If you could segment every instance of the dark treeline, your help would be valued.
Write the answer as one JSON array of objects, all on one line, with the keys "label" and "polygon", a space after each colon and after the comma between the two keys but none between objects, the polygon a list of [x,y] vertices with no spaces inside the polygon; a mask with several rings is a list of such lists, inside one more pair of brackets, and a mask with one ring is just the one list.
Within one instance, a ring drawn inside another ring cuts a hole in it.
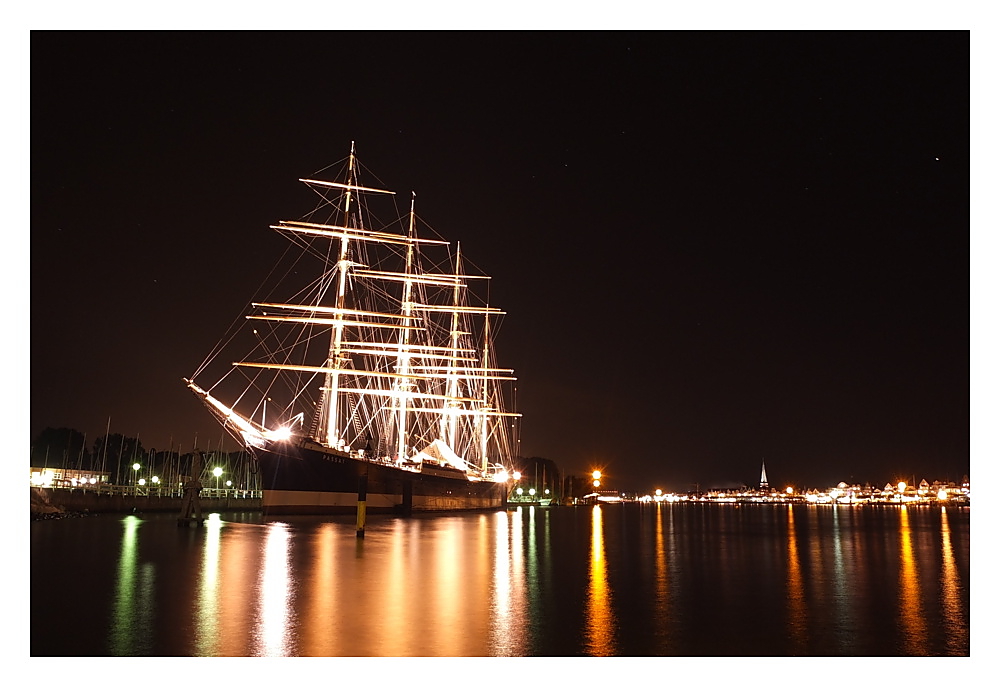
[{"label": "dark treeline", "polygon": [[[47,427],[31,442],[30,467],[90,471],[109,474],[108,481],[114,484],[128,485],[143,477],[148,481],[155,475],[163,482],[176,480],[181,481],[191,476],[193,452],[182,452],[182,446],[160,449],[144,447],[139,438],[116,433],[100,435],[88,445],[86,436],[76,429]],[[217,467],[222,468],[221,487],[230,479],[234,488],[253,488],[247,453],[242,451],[203,450],[201,478],[205,487],[216,486],[212,470]]]}]

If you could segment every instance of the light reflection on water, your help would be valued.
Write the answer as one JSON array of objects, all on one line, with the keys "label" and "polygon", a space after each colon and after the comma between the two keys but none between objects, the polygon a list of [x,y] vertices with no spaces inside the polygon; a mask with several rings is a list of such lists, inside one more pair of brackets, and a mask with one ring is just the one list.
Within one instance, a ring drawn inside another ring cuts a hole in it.
[{"label": "light reflection on water", "polygon": [[943,622],[946,628],[948,653],[959,654],[969,646],[968,613],[963,613],[962,592],[962,584],[958,572],[951,539],[951,533],[947,508],[941,507],[941,537],[942,559],[941,587]]},{"label": "light reflection on water", "polygon": [[290,622],[293,612],[290,604],[295,586],[294,580],[289,576],[289,552],[291,536],[286,523],[274,523],[268,527],[266,536],[263,562],[260,578],[260,604],[259,627],[255,638],[253,656],[289,656],[294,644],[290,626]]},{"label": "light reflection on water", "polygon": [[32,589],[87,588],[75,615],[91,624],[68,633],[65,608],[46,595],[32,594],[32,655],[347,656],[818,655],[969,655],[969,510],[906,507],[875,509],[783,505],[736,508],[714,504],[603,505],[594,507],[540,509],[532,506],[498,513],[370,519],[365,538],[356,537],[353,519],[294,518],[273,522],[256,515],[212,514],[202,528],[177,528],[175,518],[144,515],[112,516],[32,523]]},{"label": "light reflection on water", "polygon": [[197,656],[213,656],[218,654],[219,626],[218,620],[219,614],[217,603],[220,597],[219,572],[220,563],[222,522],[219,513],[214,513],[209,516],[204,525],[205,530],[204,555],[201,570],[201,585],[196,624],[195,648]]},{"label": "light reflection on water", "polygon": [[802,655],[806,654],[808,638],[807,634],[808,630],[806,602],[800,566],[793,505],[787,505],[787,528],[788,538],[787,549],[788,553],[787,578],[788,627],[792,640],[791,655]]},{"label": "light reflection on water", "polygon": [[600,656],[615,655],[615,641],[614,637],[616,621],[611,602],[611,593],[605,556],[602,511],[601,505],[595,505],[592,510],[591,552],[590,561],[590,583],[587,595],[586,608],[586,652],[591,655]]},{"label": "light reflection on water", "polygon": [[154,612],[154,602],[153,591],[155,571],[151,565],[140,561],[138,549],[141,519],[135,516],[127,516],[122,521],[123,529],[118,566],[117,587],[113,612],[113,626],[110,637],[112,655],[132,655],[143,653],[144,645],[151,633],[150,623]]}]

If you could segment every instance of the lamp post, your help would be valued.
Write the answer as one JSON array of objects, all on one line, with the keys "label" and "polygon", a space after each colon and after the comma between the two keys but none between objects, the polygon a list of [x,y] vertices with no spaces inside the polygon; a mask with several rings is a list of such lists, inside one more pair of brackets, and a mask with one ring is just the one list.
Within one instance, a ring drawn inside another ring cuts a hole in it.
[{"label": "lamp post", "polygon": [[222,475],[223,471],[221,467],[215,467],[213,470],[213,474],[216,479],[216,496],[218,496],[218,485],[219,477]]},{"label": "lamp post", "polygon": [[134,471],[133,478],[133,493],[135,494],[137,491],[138,472],[141,468],[140,464],[137,462],[132,465]]}]

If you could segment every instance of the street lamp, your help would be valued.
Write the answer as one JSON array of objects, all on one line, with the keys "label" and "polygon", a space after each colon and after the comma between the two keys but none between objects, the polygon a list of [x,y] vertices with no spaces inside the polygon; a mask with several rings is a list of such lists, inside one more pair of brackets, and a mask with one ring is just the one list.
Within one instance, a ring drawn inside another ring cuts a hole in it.
[{"label": "street lamp", "polygon": [[137,485],[138,472],[140,469],[140,464],[136,462],[132,467],[134,471],[133,480],[134,486],[134,490]]},{"label": "street lamp", "polygon": [[220,476],[222,475],[223,471],[221,467],[215,467],[213,470],[213,475],[215,476],[216,480],[216,490],[218,490],[218,481]]}]

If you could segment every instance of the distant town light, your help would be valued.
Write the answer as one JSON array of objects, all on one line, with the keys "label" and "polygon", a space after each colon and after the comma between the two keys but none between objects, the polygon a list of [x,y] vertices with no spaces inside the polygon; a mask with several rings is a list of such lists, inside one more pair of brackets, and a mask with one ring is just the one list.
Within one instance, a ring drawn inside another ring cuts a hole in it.
[{"label": "distant town light", "polygon": [[786,493],[791,494],[794,492],[793,487],[790,486],[786,488]]},{"label": "distant town light", "polygon": [[592,476],[595,481],[600,480],[601,476],[601,471],[597,470],[593,470]]},{"label": "distant town light", "polygon": [[907,485],[904,481],[900,481],[897,486],[897,490],[901,493],[905,491],[907,486]]},{"label": "distant town light", "polygon": [[601,484],[599,479],[594,479],[593,482],[593,486],[596,488],[600,486],[600,484]]}]

